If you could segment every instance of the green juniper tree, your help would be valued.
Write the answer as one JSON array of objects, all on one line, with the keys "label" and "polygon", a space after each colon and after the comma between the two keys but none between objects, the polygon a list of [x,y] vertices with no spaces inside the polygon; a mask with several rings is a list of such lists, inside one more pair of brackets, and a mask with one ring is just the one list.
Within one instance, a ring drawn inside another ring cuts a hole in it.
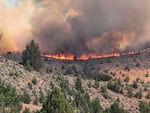
[{"label": "green juniper tree", "polygon": [[47,98],[43,105],[43,107],[40,113],[73,113],[73,108],[72,108],[64,97],[64,95],[62,94],[60,89],[58,88],[54,88],[52,92],[48,94]]},{"label": "green juniper tree", "polygon": [[23,51],[23,55],[22,58],[23,64],[27,70],[28,69],[30,72],[31,68],[31,67],[37,71],[39,71],[39,70],[42,66],[41,54],[40,49],[38,43],[37,45],[33,39],[29,44],[26,45],[26,49]]},{"label": "green juniper tree", "polygon": [[15,88],[10,87],[12,86],[5,86],[0,80],[0,113],[19,113],[21,109],[21,102],[19,96],[18,96],[16,91]]}]

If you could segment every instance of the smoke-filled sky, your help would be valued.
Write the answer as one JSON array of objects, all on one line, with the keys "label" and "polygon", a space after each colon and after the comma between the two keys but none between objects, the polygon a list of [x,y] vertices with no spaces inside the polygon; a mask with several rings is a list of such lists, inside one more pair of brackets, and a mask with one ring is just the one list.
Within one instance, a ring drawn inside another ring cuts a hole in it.
[{"label": "smoke-filled sky", "polygon": [[23,50],[27,42],[33,39],[39,44],[43,52],[56,53],[60,53],[80,55],[86,53],[95,53],[97,54],[114,52],[115,51],[119,51],[134,50],[149,46],[150,38],[150,12],[150,0],[85,0],[23,0],[0,0],[0,30],[3,34],[3,37],[0,42],[0,52],[13,51],[19,51]]}]

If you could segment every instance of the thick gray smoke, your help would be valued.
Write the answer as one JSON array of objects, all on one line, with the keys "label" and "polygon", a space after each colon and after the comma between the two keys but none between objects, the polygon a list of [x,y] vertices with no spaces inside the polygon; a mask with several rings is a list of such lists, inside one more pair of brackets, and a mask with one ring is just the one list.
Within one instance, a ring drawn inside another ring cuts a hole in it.
[{"label": "thick gray smoke", "polygon": [[[23,26],[24,30],[19,29],[17,34],[22,34],[24,40],[35,39],[39,43],[41,47],[43,52],[56,53],[60,53],[80,55],[86,53],[94,53],[98,54],[103,53],[108,53],[116,51],[134,50],[149,46],[150,38],[150,32],[149,34],[150,26],[150,0],[24,0],[20,1],[16,7],[16,11],[20,11],[19,14],[23,15],[19,19],[25,24],[18,24]],[[14,39],[22,40],[22,39],[16,38]],[[25,32],[29,35],[25,35],[24,33]],[[16,43],[17,48],[19,43]],[[11,12],[5,12],[9,14]],[[17,42],[22,42],[21,40]],[[21,8],[22,10],[18,10]],[[24,18],[24,14],[26,17]],[[28,13],[24,12],[27,11]]]},{"label": "thick gray smoke", "polygon": [[123,51],[127,48],[132,50],[135,49],[139,49],[145,45],[145,42],[150,41],[150,35],[147,34],[147,27],[149,22],[150,16],[149,12],[150,8],[150,2],[147,0],[123,0],[125,1],[119,0],[110,0],[112,1],[104,0],[80,0],[70,1],[56,0],[57,7],[51,7],[50,2],[46,4],[42,3],[39,3],[40,7],[42,7],[47,10],[37,12],[34,17],[34,23],[33,28],[34,36],[37,37],[37,40],[45,51],[52,53],[70,53],[78,55],[85,53],[101,53],[105,52],[106,53],[111,52],[116,50]]}]

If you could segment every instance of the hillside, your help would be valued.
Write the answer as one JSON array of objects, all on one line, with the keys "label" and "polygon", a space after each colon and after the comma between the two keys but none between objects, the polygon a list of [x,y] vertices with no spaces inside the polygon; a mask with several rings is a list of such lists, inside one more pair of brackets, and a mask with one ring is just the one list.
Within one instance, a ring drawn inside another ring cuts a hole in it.
[{"label": "hillside", "polygon": [[72,75],[83,74],[88,75],[98,73],[102,73],[111,74],[111,75],[121,79],[123,80],[124,79],[128,76],[129,76],[131,82],[135,81],[136,79],[140,79],[145,82],[149,82],[150,81],[150,77],[144,77],[150,73],[150,50],[148,47],[145,52],[140,53],[131,55],[127,55],[118,57],[114,57],[98,59],[94,59],[83,61],[66,61],[51,59],[45,58],[44,67],[43,69],[47,72],[53,72],[57,71],[61,72],[66,75],[68,74]]},{"label": "hillside", "polygon": [[[38,101],[37,106],[34,102],[36,98],[40,98],[40,92],[42,91],[45,96],[47,91],[52,89],[53,85],[60,86],[61,88],[61,84],[64,79],[68,81],[69,90],[73,92],[75,90],[75,85],[76,77],[75,75],[79,74],[83,75],[82,86],[85,92],[89,94],[91,100],[98,98],[102,107],[105,108],[109,107],[113,102],[118,101],[123,108],[127,110],[131,113],[139,113],[139,101],[150,101],[150,99],[146,97],[150,91],[150,85],[149,83],[150,79],[149,75],[150,71],[150,66],[149,61],[150,53],[148,49],[145,53],[135,55],[118,57],[113,58],[101,59],[95,59],[87,61],[69,61],[49,60],[45,59],[44,68],[42,69],[47,71],[45,73],[44,71],[38,72],[33,71],[31,72],[25,70],[23,66],[16,62],[7,59],[3,57],[0,57],[0,76],[6,85],[10,85],[16,88],[19,95],[22,95],[25,91],[29,93],[31,100],[30,104],[23,103],[23,108],[28,107],[31,111],[35,110],[39,110],[43,105]],[[110,75],[113,79],[114,83],[116,78],[120,78],[121,83],[119,87],[121,91],[118,92],[111,89],[110,88],[106,89],[108,91],[103,91],[102,87],[107,86],[109,82],[106,80],[97,80],[97,84],[95,79],[88,75],[91,74],[93,77],[96,71],[100,76]],[[136,82],[138,86],[137,88],[132,88],[133,81],[137,81]],[[140,90],[142,93],[142,97],[135,96]],[[131,88],[133,94],[129,96],[129,88]],[[74,94],[68,94],[69,98],[74,98]],[[130,69],[124,69],[127,65]],[[141,65],[136,66],[137,62]],[[129,77],[128,81],[124,80]],[[71,69],[71,71],[65,71]]]}]

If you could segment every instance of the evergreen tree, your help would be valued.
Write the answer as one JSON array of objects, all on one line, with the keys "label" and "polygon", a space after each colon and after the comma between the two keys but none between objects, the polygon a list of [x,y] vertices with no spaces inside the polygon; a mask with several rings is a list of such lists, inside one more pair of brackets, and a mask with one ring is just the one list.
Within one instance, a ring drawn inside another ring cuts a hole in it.
[{"label": "evergreen tree", "polygon": [[23,61],[23,65],[24,65],[26,69],[30,70],[31,68],[31,67],[36,70],[39,71],[39,70],[42,66],[41,53],[39,47],[40,46],[33,41],[35,40],[33,40],[28,44],[27,43],[26,48],[23,52],[22,61]]},{"label": "evergreen tree", "polygon": [[0,113],[19,113],[21,109],[21,103],[18,95],[17,94],[16,90],[10,86],[6,86],[2,83],[0,81]]},{"label": "evergreen tree", "polygon": [[94,99],[91,103],[91,113],[102,113],[103,110],[101,106],[100,105],[99,99],[98,98]]},{"label": "evergreen tree", "polygon": [[63,95],[62,93],[61,95],[61,90],[58,88],[54,88],[52,92],[48,94],[46,102],[43,104],[43,108],[40,113],[73,113],[73,109],[65,99]]}]

